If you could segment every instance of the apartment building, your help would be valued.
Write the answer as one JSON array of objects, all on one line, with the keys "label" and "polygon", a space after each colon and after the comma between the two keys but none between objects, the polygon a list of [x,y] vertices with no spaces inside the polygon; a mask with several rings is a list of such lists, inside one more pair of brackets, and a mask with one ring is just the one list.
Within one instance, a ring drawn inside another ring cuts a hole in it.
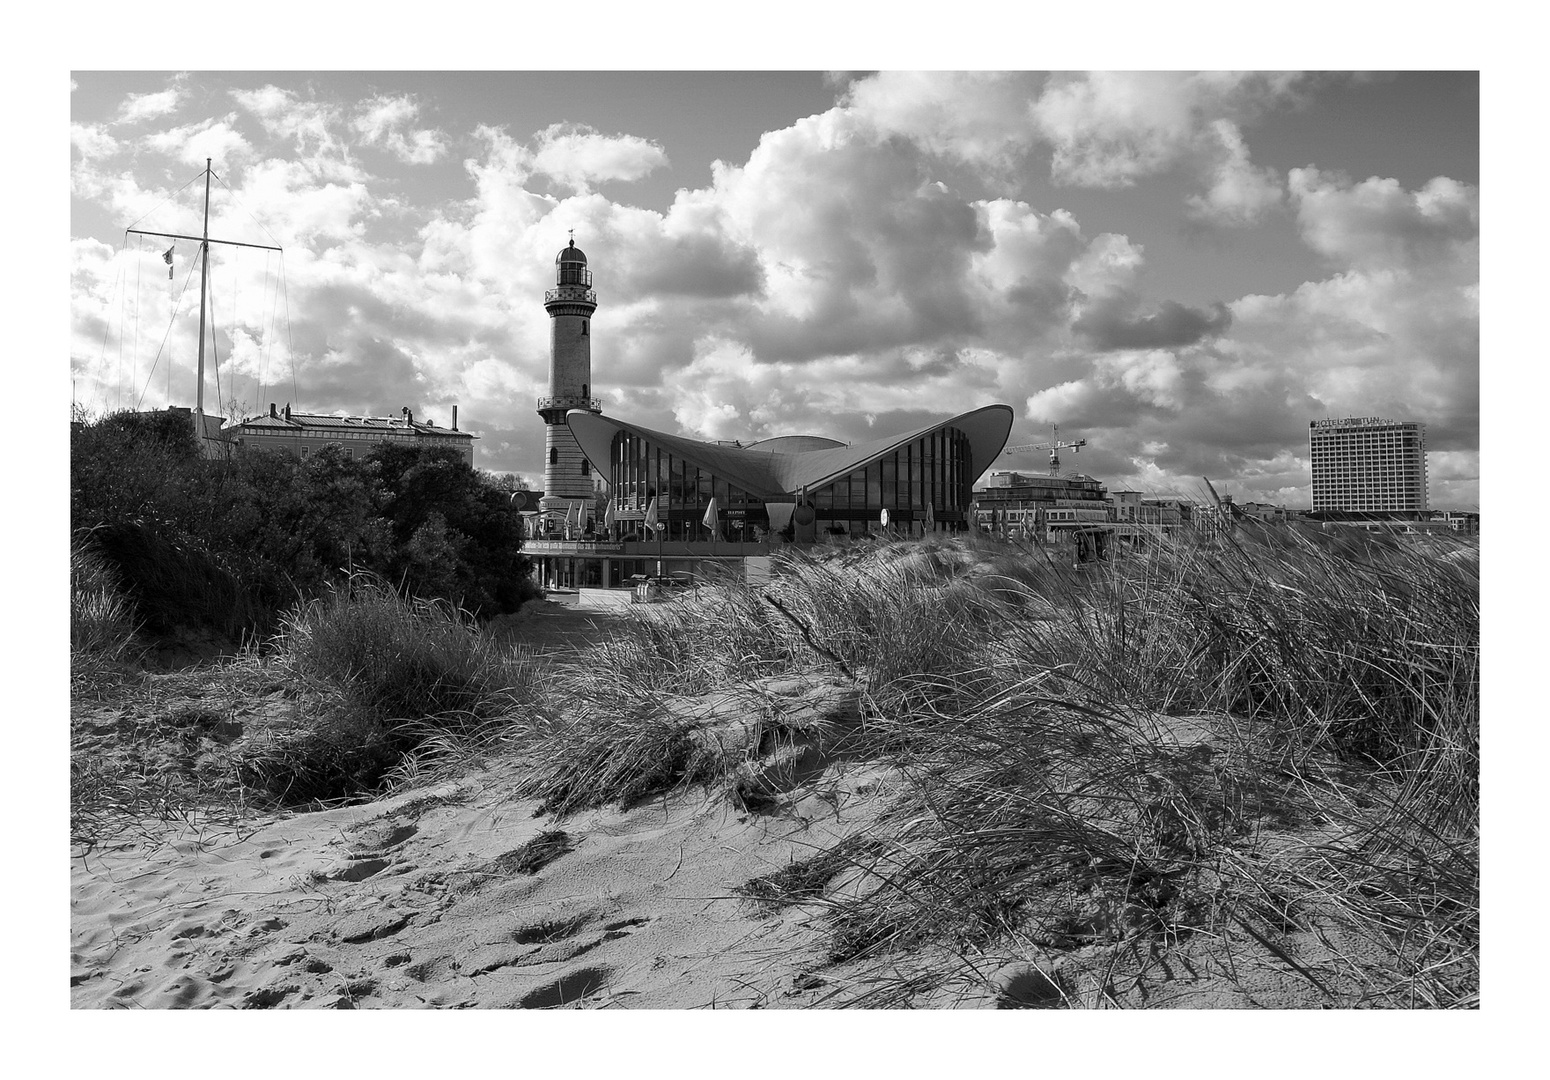
[{"label": "apartment building", "polygon": [[1427,472],[1424,424],[1370,417],[1310,420],[1309,430],[1313,510],[1386,512],[1427,510]]}]

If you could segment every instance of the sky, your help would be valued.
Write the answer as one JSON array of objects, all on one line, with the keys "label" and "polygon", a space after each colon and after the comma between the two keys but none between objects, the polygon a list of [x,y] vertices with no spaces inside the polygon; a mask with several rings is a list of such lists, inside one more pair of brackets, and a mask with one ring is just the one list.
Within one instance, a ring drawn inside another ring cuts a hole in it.
[{"label": "sky", "polygon": [[[271,401],[307,411],[394,414],[401,409],[478,433],[475,465],[542,483],[543,429],[533,404],[547,390],[548,324],[541,299],[571,229],[595,276],[592,385],[607,414],[694,438],[747,441],[800,432],[864,441],[1000,401],[1015,409],[1011,444],[1082,438],[1088,443],[1068,464],[1116,489],[1200,497],[1202,476],[1235,498],[1309,507],[1308,421],[1331,416],[1380,416],[1426,423],[1433,507],[1479,509],[1480,80],[1476,72],[831,72],[78,71],[70,73],[70,341],[73,400],[91,410],[193,404],[198,304],[197,244],[163,241],[126,234],[125,228],[198,234],[206,157],[213,166],[210,236],[285,249],[212,248],[214,361],[207,361],[206,411],[261,412]],[[1005,455],[993,467],[1043,472],[1045,453]]]}]

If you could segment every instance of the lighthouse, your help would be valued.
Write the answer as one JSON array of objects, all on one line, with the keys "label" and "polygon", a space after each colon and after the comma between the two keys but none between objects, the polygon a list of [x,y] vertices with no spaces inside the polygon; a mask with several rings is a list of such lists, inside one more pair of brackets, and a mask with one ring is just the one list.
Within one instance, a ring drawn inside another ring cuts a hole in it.
[{"label": "lighthouse", "polygon": [[580,409],[601,414],[601,403],[591,396],[590,325],[597,303],[587,259],[572,239],[555,258],[555,287],[545,292],[545,307],[551,319],[551,354],[548,393],[537,402],[546,427],[544,495],[540,501],[540,511],[567,511],[575,502],[592,499],[594,480],[591,467],[565,421],[567,410]]}]

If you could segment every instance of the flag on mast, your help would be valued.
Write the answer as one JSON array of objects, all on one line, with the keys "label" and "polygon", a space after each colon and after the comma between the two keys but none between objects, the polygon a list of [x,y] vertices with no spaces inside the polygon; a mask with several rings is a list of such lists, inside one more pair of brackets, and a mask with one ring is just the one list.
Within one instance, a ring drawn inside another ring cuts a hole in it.
[{"label": "flag on mast", "polygon": [[169,266],[168,273],[169,280],[173,279],[173,253],[175,245],[168,248],[162,255],[164,262]]},{"label": "flag on mast", "polygon": [[644,517],[644,524],[646,529],[653,531],[658,530],[658,514],[657,501],[656,497],[652,497],[648,504]]},{"label": "flag on mast", "polygon": [[714,533],[717,529],[719,521],[717,500],[714,495],[710,501],[706,512],[702,519],[702,523]]},{"label": "flag on mast", "polygon": [[615,522],[615,515],[614,502],[611,497],[607,502],[603,521],[606,528],[611,530]]}]

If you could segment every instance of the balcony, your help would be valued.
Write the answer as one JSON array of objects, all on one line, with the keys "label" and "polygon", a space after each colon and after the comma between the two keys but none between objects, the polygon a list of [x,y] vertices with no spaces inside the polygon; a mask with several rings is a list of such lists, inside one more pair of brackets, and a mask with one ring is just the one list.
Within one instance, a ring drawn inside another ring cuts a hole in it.
[{"label": "balcony", "polygon": [[538,397],[536,406],[539,411],[554,409],[583,409],[597,413],[602,412],[602,402],[600,398],[591,398],[580,395],[557,395]]},{"label": "balcony", "polygon": [[597,299],[595,291],[572,285],[546,290],[544,297],[546,304],[557,302],[577,302],[597,305]]}]

